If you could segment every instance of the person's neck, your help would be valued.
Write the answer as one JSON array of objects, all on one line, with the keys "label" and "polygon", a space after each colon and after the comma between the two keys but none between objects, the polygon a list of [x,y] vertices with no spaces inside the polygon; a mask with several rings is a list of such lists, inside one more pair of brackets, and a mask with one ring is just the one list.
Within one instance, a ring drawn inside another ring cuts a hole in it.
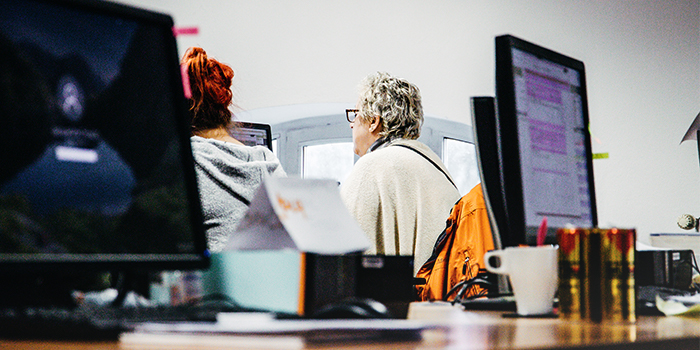
[{"label": "person's neck", "polygon": [[383,148],[387,146],[393,141],[398,138],[394,137],[392,137],[386,136],[388,137],[381,138],[377,138],[372,144],[369,149],[368,153],[378,149]]},{"label": "person's neck", "polygon": [[234,138],[229,134],[227,129],[223,127],[208,129],[196,131],[195,130],[194,135],[199,136],[204,138],[213,139],[221,141],[229,142],[242,145],[242,143]]}]

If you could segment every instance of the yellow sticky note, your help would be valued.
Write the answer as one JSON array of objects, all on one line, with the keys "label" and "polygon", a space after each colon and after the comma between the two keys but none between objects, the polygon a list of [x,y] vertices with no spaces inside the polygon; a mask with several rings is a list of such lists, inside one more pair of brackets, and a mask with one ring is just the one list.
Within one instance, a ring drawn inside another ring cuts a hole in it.
[{"label": "yellow sticky note", "polygon": [[592,156],[593,159],[605,159],[609,158],[609,153],[605,152],[606,153],[593,153]]}]

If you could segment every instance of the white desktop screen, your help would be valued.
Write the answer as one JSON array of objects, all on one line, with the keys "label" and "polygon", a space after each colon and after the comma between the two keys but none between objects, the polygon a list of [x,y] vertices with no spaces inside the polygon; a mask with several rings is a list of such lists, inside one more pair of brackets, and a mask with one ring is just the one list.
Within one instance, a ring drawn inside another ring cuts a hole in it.
[{"label": "white desktop screen", "polygon": [[569,224],[582,227],[589,227],[593,225],[586,153],[586,142],[581,90],[581,78],[578,71],[539,57],[517,48],[512,48],[514,71],[515,96],[521,159],[520,163],[523,186],[523,201],[525,205],[525,227],[537,227],[545,216],[550,227],[563,227]]}]

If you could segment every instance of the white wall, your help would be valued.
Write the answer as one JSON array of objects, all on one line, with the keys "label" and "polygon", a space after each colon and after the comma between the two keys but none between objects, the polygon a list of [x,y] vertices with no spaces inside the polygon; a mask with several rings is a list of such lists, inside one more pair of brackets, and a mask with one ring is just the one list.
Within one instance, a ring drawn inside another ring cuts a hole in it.
[{"label": "white wall", "polygon": [[636,227],[643,242],[654,232],[680,232],[675,220],[682,212],[700,216],[700,167],[695,143],[678,144],[700,107],[700,3],[696,0],[658,1],[654,0],[338,0],[280,1],[268,0],[119,0],[128,3],[171,14],[177,26],[198,26],[199,35],[179,37],[180,52],[193,45],[204,47],[210,55],[231,65],[237,73],[234,82],[236,101],[244,110],[295,104],[341,102],[354,104],[357,83],[372,71],[384,70],[412,81],[421,88],[426,114],[469,123],[469,96],[494,94],[494,36],[508,33],[584,61],[586,65],[594,152],[608,152],[610,158],[594,161],[600,224],[606,226]]}]

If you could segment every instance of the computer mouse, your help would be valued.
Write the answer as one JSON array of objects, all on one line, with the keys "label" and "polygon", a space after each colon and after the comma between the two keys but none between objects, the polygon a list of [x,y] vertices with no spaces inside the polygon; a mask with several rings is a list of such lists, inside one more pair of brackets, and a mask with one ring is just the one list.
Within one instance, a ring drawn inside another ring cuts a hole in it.
[{"label": "computer mouse", "polygon": [[372,299],[366,298],[350,298],[339,302],[330,304],[322,308],[313,314],[311,318],[318,319],[388,319],[393,318],[393,316],[384,304]]},{"label": "computer mouse", "polygon": [[246,310],[231,300],[224,298],[212,298],[208,299],[205,299],[195,303],[189,307],[188,314],[188,318],[194,321],[215,321],[218,314],[222,312],[241,312]]}]

